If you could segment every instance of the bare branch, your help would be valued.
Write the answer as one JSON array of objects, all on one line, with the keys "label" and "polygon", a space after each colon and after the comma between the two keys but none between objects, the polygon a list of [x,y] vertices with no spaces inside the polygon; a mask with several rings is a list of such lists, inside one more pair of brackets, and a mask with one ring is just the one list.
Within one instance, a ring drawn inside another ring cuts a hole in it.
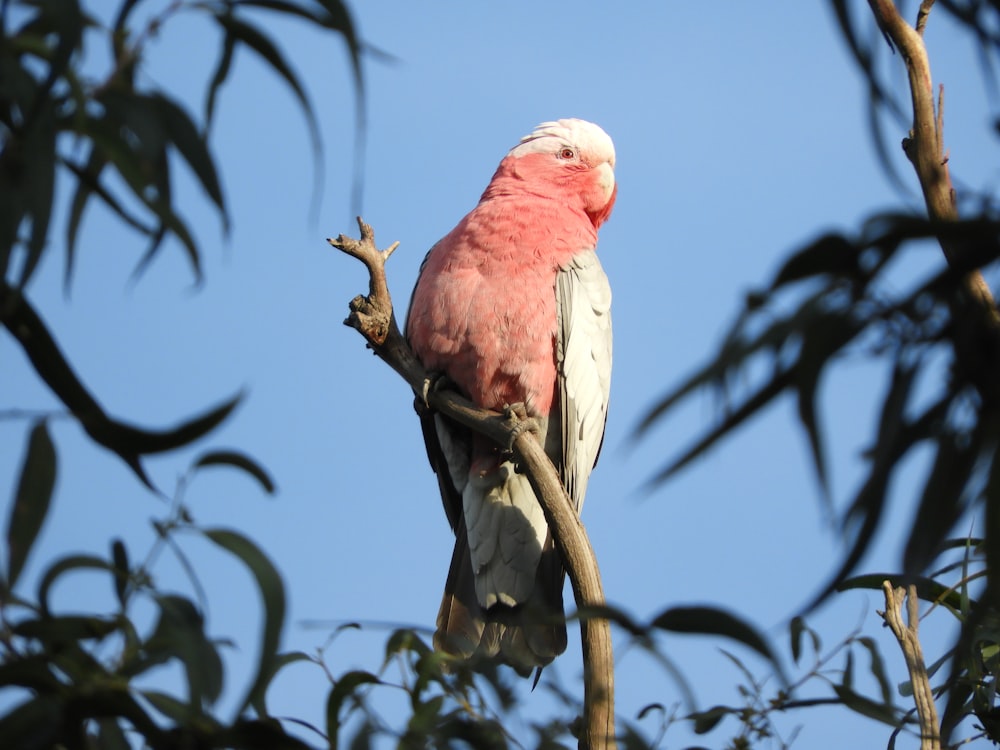
[{"label": "bare branch", "polygon": [[[902,650],[909,674],[920,728],[921,750],[940,750],[941,746],[939,723],[933,694],[925,664],[919,639],[919,603],[915,585],[911,585],[905,590],[901,587],[894,590],[888,579],[882,583],[887,608],[882,615],[886,623],[897,639]],[[905,598],[907,602],[907,625],[903,623],[902,606]]]},{"label": "bare branch", "polygon": [[[914,167],[921,187],[929,217],[932,221],[950,222],[959,220],[954,190],[949,173],[949,160],[943,144],[943,86],[939,90],[937,112],[928,55],[922,35],[934,0],[922,0],[915,30],[902,18],[893,0],[868,0],[878,25],[899,51],[907,69],[913,112],[913,125],[908,138],[903,139],[904,151]],[[976,343],[957,354],[975,363],[976,358],[982,359],[983,342],[990,342],[994,351],[1000,346],[1000,319],[993,296],[982,274],[976,269],[963,278],[962,303],[963,320],[970,324],[969,340]],[[939,243],[949,265],[961,267],[970,250],[964,240],[939,236]],[[975,383],[982,393],[996,395],[997,386],[990,376]],[[976,367],[965,367],[970,372],[976,372]]]},{"label": "bare branch", "polygon": [[[513,451],[524,467],[539,500],[571,583],[578,609],[602,608],[605,604],[600,576],[595,556],[584,528],[554,466],[531,431],[519,429],[521,419],[513,413],[505,415],[479,408],[456,393],[441,389],[427,389],[428,375],[400,332],[394,315],[385,272],[385,263],[399,243],[395,243],[382,252],[376,248],[373,229],[359,218],[360,240],[340,235],[328,243],[362,262],[369,271],[369,295],[355,297],[350,303],[351,313],[344,322],[359,331],[371,349],[409,383],[415,395],[436,411],[488,437],[498,444]],[[615,748],[613,660],[609,621],[603,618],[581,617],[584,672],[584,724],[579,740],[580,749]]]},{"label": "bare branch", "polygon": [[935,0],[922,0],[918,13],[917,20],[915,27],[917,33],[922,37],[927,21],[928,17]]}]

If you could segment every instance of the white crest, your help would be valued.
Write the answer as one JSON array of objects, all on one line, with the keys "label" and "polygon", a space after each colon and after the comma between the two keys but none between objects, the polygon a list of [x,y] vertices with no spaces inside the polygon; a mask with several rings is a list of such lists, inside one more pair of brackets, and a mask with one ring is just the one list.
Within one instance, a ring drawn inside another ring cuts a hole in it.
[{"label": "white crest", "polygon": [[530,153],[553,153],[564,146],[586,151],[596,156],[602,161],[608,161],[613,168],[615,161],[614,143],[604,130],[594,123],[574,118],[568,118],[541,123],[529,134],[520,139],[520,143],[508,152],[508,156],[520,157]]}]

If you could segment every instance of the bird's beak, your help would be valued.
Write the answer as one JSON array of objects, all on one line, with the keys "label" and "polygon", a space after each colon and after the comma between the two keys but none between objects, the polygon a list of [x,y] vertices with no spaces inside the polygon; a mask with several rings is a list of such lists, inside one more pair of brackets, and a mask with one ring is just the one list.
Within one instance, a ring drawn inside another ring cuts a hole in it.
[{"label": "bird's beak", "polygon": [[604,204],[594,211],[587,212],[595,228],[599,229],[602,224],[607,220],[611,213],[615,203],[617,192],[617,186],[612,166],[606,162],[598,166],[598,184],[604,195]]},{"label": "bird's beak", "polygon": [[604,193],[606,201],[610,200],[615,191],[616,183],[613,168],[610,163],[604,162],[597,167],[598,171],[598,183]]}]

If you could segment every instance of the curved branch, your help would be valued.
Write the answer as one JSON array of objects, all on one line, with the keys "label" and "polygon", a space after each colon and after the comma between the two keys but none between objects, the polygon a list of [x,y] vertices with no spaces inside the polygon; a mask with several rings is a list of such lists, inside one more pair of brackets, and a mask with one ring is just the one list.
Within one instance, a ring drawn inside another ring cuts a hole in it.
[{"label": "curved branch", "polygon": [[[359,218],[360,240],[341,235],[328,241],[332,246],[361,261],[369,271],[369,294],[356,296],[349,304],[351,312],[344,323],[361,333],[370,348],[408,383],[416,396],[436,411],[512,450],[524,466],[542,508],[571,583],[578,611],[586,611],[604,607],[605,603],[597,562],[585,530],[552,463],[531,431],[519,429],[520,418],[513,414],[503,415],[478,407],[454,392],[428,389],[428,375],[400,332],[394,313],[385,273],[385,262],[399,244],[394,244],[384,251],[376,249],[373,229]],[[580,616],[584,673],[584,720],[579,739],[580,749],[615,748],[613,659],[609,621],[602,617]]]}]

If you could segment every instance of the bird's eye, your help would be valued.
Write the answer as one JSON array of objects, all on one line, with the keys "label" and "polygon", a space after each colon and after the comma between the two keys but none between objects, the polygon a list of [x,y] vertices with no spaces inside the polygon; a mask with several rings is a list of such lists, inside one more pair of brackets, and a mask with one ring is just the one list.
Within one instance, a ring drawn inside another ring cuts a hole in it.
[{"label": "bird's eye", "polygon": [[575,156],[575,152],[572,148],[568,147],[563,147],[559,153],[559,158],[566,160],[572,160]]}]

